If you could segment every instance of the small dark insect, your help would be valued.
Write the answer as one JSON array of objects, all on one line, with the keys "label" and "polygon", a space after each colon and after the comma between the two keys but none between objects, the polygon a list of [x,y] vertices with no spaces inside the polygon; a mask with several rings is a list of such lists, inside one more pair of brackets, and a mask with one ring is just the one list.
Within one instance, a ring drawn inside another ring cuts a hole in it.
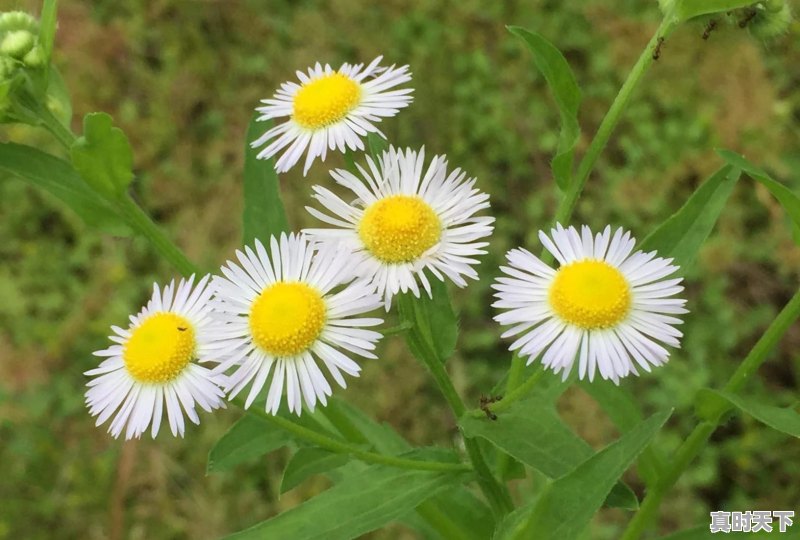
[{"label": "small dark insect", "polygon": [[708,23],[703,33],[702,38],[704,40],[708,40],[712,31],[716,28],[717,24],[717,20],[713,19],[708,22]]},{"label": "small dark insect", "polygon": [[498,401],[502,400],[502,396],[486,397],[488,396],[481,396],[479,401],[481,410],[483,411],[490,420],[497,420],[497,416],[489,409],[489,405]]},{"label": "small dark insect", "polygon": [[739,23],[739,27],[744,29],[757,14],[757,10],[751,10],[744,19],[742,19]]},{"label": "small dark insect", "polygon": [[183,332],[189,329],[185,327],[177,327],[178,331]]},{"label": "small dark insect", "polygon": [[655,61],[659,59],[661,54],[661,50],[665,40],[665,38],[659,36],[658,41],[656,46],[654,49],[652,57]]}]

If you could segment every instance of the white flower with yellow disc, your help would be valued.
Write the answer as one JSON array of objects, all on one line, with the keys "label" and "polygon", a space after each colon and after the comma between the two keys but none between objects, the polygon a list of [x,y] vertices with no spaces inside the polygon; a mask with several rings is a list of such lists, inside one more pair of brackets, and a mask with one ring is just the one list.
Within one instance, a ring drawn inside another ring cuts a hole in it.
[{"label": "white flower with yellow disc", "polygon": [[97,426],[101,425],[114,415],[108,431],[116,438],[120,435],[125,427],[125,439],[138,438],[150,425],[151,436],[157,435],[165,409],[172,434],[184,436],[184,414],[195,424],[200,423],[195,404],[209,412],[224,405],[224,394],[219,385],[225,381],[195,362],[209,360],[213,355],[214,346],[209,337],[209,329],[212,324],[209,301],[213,291],[208,286],[209,276],[204,276],[193,289],[194,278],[183,280],[175,287],[174,281],[162,290],[155,283],[152,297],[139,314],[131,317],[128,329],[112,326],[115,335],[109,337],[116,344],[93,354],[106,358],[99,367],[85,372],[93,378],[87,384],[86,401],[92,416],[97,416]]},{"label": "white flower with yellow disc", "polygon": [[494,318],[502,325],[513,325],[502,337],[521,335],[509,348],[532,363],[540,354],[542,364],[567,377],[577,359],[579,377],[593,379],[596,369],[602,378],[618,383],[620,378],[637,373],[637,365],[646,371],[667,362],[670,353],[663,345],[679,347],[682,333],[673,326],[683,323],[676,315],[688,313],[684,307],[686,300],[672,297],[682,291],[681,278],[664,279],[679,270],[671,260],[657,257],[655,252],[632,252],[636,240],[620,228],[612,235],[610,226],[594,236],[586,225],[580,232],[574,227],[565,229],[558,224],[549,237],[540,230],[540,241],[561,265],[556,271],[524,248],[513,249],[506,254],[509,266],[500,268],[509,277],[500,277],[494,285],[497,301],[493,306],[507,311]]},{"label": "white flower with yellow disc", "polygon": [[306,73],[300,71],[296,73],[300,83],[285,82],[272,98],[262,100],[263,106],[258,108],[259,120],[289,117],[287,121],[274,126],[250,144],[255,148],[267,145],[257,154],[260,159],[267,159],[283,151],[275,165],[277,173],[285,172],[295,165],[307,149],[303,175],[305,175],[317,157],[324,161],[328,151],[365,150],[363,138],[372,132],[383,135],[374,124],[380,122],[382,118],[396,115],[398,111],[411,103],[413,88],[393,89],[412,79],[407,66],[383,68],[378,65],[383,57],[378,57],[367,66],[344,64],[335,72],[330,65],[318,63]]},{"label": "white flower with yellow disc", "polygon": [[383,299],[387,311],[395,294],[410,291],[419,298],[421,285],[431,296],[431,289],[426,270],[443,282],[446,276],[459,287],[467,286],[466,278],[477,279],[475,256],[484,254],[488,242],[480,241],[489,236],[493,229],[494,217],[475,215],[480,211],[489,208],[488,195],[475,188],[476,180],[457,168],[448,174],[446,156],[435,156],[424,171],[424,151],[400,151],[390,148],[375,162],[367,156],[368,171],[357,165],[361,178],[345,170],[335,170],[330,173],[338,184],[352,191],[357,200],[347,203],[327,188],[314,186],[315,196],[327,213],[308,207],[309,213],[336,228],[306,229],[307,234],[324,241],[342,241],[360,257],[354,265],[357,273],[370,279]]},{"label": "white flower with yellow disc", "polygon": [[282,234],[279,240],[271,238],[269,251],[257,240],[254,250],[248,247],[236,253],[239,264],[230,261],[220,269],[224,277],[216,277],[215,317],[223,324],[214,336],[220,344],[220,364],[214,372],[224,373],[233,368],[226,389],[232,398],[252,383],[244,406],[249,408],[271,375],[265,410],[277,415],[284,392],[290,411],[301,414],[303,401],[312,411],[318,401],[325,405],[332,391],[320,363],[341,387],[346,387],[345,375],[358,376],[361,368],[351,357],[377,358],[372,352],[382,334],[365,328],[382,324],[382,319],[360,316],[380,306],[380,299],[366,281],[353,281],[350,252],[337,245],[318,246],[307,241],[304,236]]}]

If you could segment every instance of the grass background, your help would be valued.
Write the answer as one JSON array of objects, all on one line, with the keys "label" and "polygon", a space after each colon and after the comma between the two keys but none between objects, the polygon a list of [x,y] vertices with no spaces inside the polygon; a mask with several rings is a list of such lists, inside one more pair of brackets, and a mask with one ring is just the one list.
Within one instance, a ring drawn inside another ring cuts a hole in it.
[{"label": "grass background", "polygon": [[[507,249],[521,244],[537,249],[536,231],[551,219],[556,201],[548,163],[557,143],[558,113],[527,51],[503,28],[507,23],[533,28],[552,40],[566,55],[583,90],[581,152],[586,146],[631,65],[659,21],[656,2],[536,0],[495,2],[414,0],[410,2],[203,0],[62,1],[55,59],[72,93],[76,131],[85,112],[108,111],[128,135],[135,150],[135,196],[195,260],[211,270],[230,257],[240,241],[242,138],[254,106],[297,70],[318,60],[333,63],[367,61],[382,53],[388,63],[411,64],[415,104],[381,126],[392,141],[441,153],[479,179],[479,186],[490,193],[498,226],[481,270],[482,280],[456,296],[463,326],[458,352],[449,366],[463,395],[472,404],[502,376],[510,358],[490,317],[488,285]],[[84,371],[96,365],[90,351],[105,347],[109,324],[122,324],[148,297],[153,280],[168,281],[174,274],[141,239],[116,239],[90,231],[59,202],[11,177],[0,183],[0,538],[212,539],[250,525],[297,504],[328,485],[318,478],[278,498],[277,488],[288,454],[279,452],[225,475],[205,476],[206,452],[239,414],[236,410],[207,416],[180,441],[163,432],[158,439],[121,443],[95,428],[83,405]],[[720,163],[711,149],[721,146],[742,152],[796,190],[800,187],[800,29],[796,22],[786,36],[764,45],[734,26],[722,26],[704,42],[702,25],[685,25],[669,38],[599,162],[578,205],[574,222],[600,227],[610,222],[631,228],[639,238],[675,210]],[[678,411],[657,441],[667,454],[692,426],[691,400],[698,387],[722,384],[794,290],[800,276],[800,250],[792,241],[783,211],[764,189],[743,177],[696,264],[686,272],[690,302],[684,347],[657,373],[624,382],[648,410],[671,403]],[[708,522],[708,510],[800,508],[799,443],[739,416],[720,429],[662,506],[662,533]],[[457,429],[422,368],[415,364],[396,337],[384,342],[379,361],[366,363],[363,377],[341,394],[416,442],[449,444]],[[800,376],[800,328],[794,325],[747,391],[777,405],[796,403]],[[614,428],[587,395],[573,388],[558,403],[566,419],[596,448],[616,437]],[[331,183],[325,167],[343,164],[337,155],[302,178],[297,168],[282,178],[285,203],[295,229],[314,223],[304,210],[311,183]],[[622,511],[602,511],[594,521],[592,538],[615,538],[629,517]],[[45,133],[8,125],[0,136],[59,152]],[[374,538],[414,538],[411,531],[394,525]],[[37,2],[0,0],[0,8],[38,10]],[[531,486],[521,481],[513,490],[521,498]]]}]

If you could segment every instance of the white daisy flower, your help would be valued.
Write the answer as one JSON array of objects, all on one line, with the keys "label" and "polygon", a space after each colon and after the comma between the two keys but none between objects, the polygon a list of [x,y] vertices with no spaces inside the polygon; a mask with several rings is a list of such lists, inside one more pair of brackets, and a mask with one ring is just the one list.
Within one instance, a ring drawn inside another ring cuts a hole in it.
[{"label": "white daisy flower", "polygon": [[466,278],[478,279],[474,267],[479,262],[474,256],[484,254],[488,242],[478,240],[488,237],[493,229],[494,217],[475,215],[478,211],[489,208],[489,196],[475,188],[475,178],[465,179],[466,174],[457,168],[448,174],[446,156],[435,156],[424,173],[424,148],[418,153],[409,149],[403,152],[390,147],[376,163],[367,156],[369,172],[357,164],[362,179],[345,170],[333,170],[330,175],[357,197],[353,203],[347,203],[325,187],[314,186],[314,196],[329,214],[307,207],[311,214],[336,228],[305,230],[309,234],[318,239],[342,241],[361,258],[355,263],[355,272],[370,279],[382,297],[387,311],[395,294],[410,291],[419,298],[418,279],[430,297],[431,289],[425,269],[443,282],[445,275],[459,287],[467,286]]},{"label": "white daisy flower", "polygon": [[165,408],[172,435],[184,435],[184,414],[195,424],[200,423],[194,404],[208,411],[224,406],[224,394],[219,386],[224,378],[212,375],[210,370],[195,362],[208,360],[213,353],[213,344],[209,339],[209,330],[212,324],[209,301],[214,291],[208,286],[209,276],[203,277],[193,289],[194,276],[175,285],[174,281],[162,290],[155,283],[153,294],[145,307],[136,316],[131,316],[128,329],[112,326],[115,335],[109,337],[116,344],[93,355],[106,358],[99,367],[84,373],[93,378],[86,384],[89,388],[85,395],[91,415],[98,416],[96,425],[100,425],[116,414],[108,430],[116,439],[126,426],[125,439],[138,438],[150,425],[152,438],[157,435]]},{"label": "white daisy flower", "polygon": [[254,251],[248,247],[236,253],[239,264],[229,261],[220,269],[225,278],[216,278],[216,317],[224,324],[215,335],[222,345],[220,365],[214,371],[221,373],[235,367],[226,388],[232,399],[252,382],[244,407],[249,407],[271,376],[265,410],[277,415],[284,390],[290,411],[301,414],[303,400],[311,411],[319,400],[324,406],[333,391],[319,364],[323,364],[330,375],[342,388],[347,387],[343,374],[358,376],[361,368],[351,357],[377,358],[372,352],[382,334],[365,328],[382,324],[382,319],[359,316],[380,306],[380,300],[370,285],[362,280],[353,282],[350,252],[339,245],[316,246],[301,235],[282,235],[279,240],[271,237],[270,252],[257,240]]},{"label": "white daisy flower", "polygon": [[566,229],[558,224],[549,237],[543,231],[539,233],[540,241],[561,265],[555,271],[527,250],[520,248],[509,251],[507,255],[509,266],[500,268],[508,277],[500,277],[494,285],[497,301],[493,306],[507,311],[494,318],[501,325],[513,325],[502,337],[521,335],[509,348],[522,356],[528,356],[528,365],[540,355],[542,364],[567,377],[577,358],[579,378],[593,380],[596,368],[603,379],[610,379],[615,382],[631,373],[638,375],[636,365],[649,372],[652,366],[659,366],[667,362],[670,353],[662,344],[679,348],[682,333],[673,327],[683,322],[674,315],[686,314],[685,299],[671,298],[682,291],[681,278],[664,279],[679,269],[670,259],[656,257],[656,252],[632,252],[636,240],[620,227],[613,235],[610,226],[593,237],[590,229],[584,225],[580,233],[573,227]]},{"label": "white daisy flower", "polygon": [[412,79],[407,67],[379,67],[380,55],[365,68],[363,64],[353,65],[345,63],[336,72],[329,66],[318,63],[306,73],[296,71],[300,83],[285,82],[271,99],[262,100],[263,106],[256,109],[262,114],[258,120],[289,117],[288,121],[273,127],[251,144],[254,148],[270,143],[257,155],[262,159],[267,159],[286,149],[275,164],[277,173],[286,172],[298,162],[304,151],[308,150],[304,167],[304,176],[318,155],[324,162],[328,150],[365,150],[363,139],[370,131],[383,135],[374,124],[380,122],[382,118],[394,116],[398,111],[411,103],[413,88],[392,89]]}]

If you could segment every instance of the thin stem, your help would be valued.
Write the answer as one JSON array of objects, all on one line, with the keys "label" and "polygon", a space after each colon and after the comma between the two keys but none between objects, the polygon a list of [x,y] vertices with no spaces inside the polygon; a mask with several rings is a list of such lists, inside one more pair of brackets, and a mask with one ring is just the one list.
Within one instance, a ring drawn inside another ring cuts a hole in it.
[{"label": "thin stem", "polygon": [[[507,410],[512,404],[524,397],[532,390],[544,374],[544,370],[540,368],[536,371],[522,383],[517,385],[500,400],[492,404],[490,408],[492,412],[497,413]],[[473,409],[468,412],[469,416],[480,417],[486,414],[482,409]],[[509,378],[509,383],[508,387],[511,388],[511,378]],[[524,361],[519,362],[524,365]]]},{"label": "thin stem", "polygon": [[127,223],[134,229],[148,239],[158,252],[182,274],[186,276],[199,273],[198,269],[186,256],[164,233],[151,219],[126,193],[113,201]]},{"label": "thin stem", "polygon": [[[497,517],[501,517],[513,510],[513,504],[507,488],[498,481],[491,472],[476,440],[464,436],[463,440],[467,454],[477,475],[478,484]],[[428,368],[433,378],[456,418],[459,419],[466,411],[466,407],[454,386],[443,364],[435,353],[423,339],[417,339],[416,333],[410,331],[407,335],[407,339],[413,341],[415,346],[411,349],[419,351],[426,358],[420,358]],[[404,295],[398,300],[413,302],[413,298]]]},{"label": "thin stem", "polygon": [[[280,416],[275,416],[257,408],[249,408],[246,412],[267,421],[303,440],[335,453],[348,454],[364,462],[383,465],[406,469],[446,472],[469,472],[473,470],[468,464],[408,459],[366,451],[355,445],[328,436],[300,425]],[[235,404],[242,406],[237,400],[233,400]]]},{"label": "thin stem", "polygon": [[51,112],[46,106],[40,105],[37,108],[38,115],[45,128],[62,144],[68,153],[77,138],[74,133],[67,127],[63,125]]},{"label": "thin stem", "polygon": [[634,90],[643,76],[654,60],[654,52],[659,43],[669,35],[678,23],[677,19],[671,14],[667,14],[650,40],[630,72],[601,123],[597,131],[579,165],[577,174],[560,202],[556,212],[554,222],[563,224],[569,221],[571,217],[578,199],[600,154],[605,147],[623,112],[631,98]]},{"label": "thin stem", "polygon": [[[727,409],[721,407],[713,417],[698,424],[679,448],[653,487],[649,490],[637,513],[631,521],[622,537],[622,540],[637,540],[656,518],[657,512],[663,497],[675,483],[685,469],[700,452],[720,422]],[[777,316],[740,365],[723,389],[729,392],[738,392],[746,381],[761,365],[786,331],[800,316],[800,289]]]}]

